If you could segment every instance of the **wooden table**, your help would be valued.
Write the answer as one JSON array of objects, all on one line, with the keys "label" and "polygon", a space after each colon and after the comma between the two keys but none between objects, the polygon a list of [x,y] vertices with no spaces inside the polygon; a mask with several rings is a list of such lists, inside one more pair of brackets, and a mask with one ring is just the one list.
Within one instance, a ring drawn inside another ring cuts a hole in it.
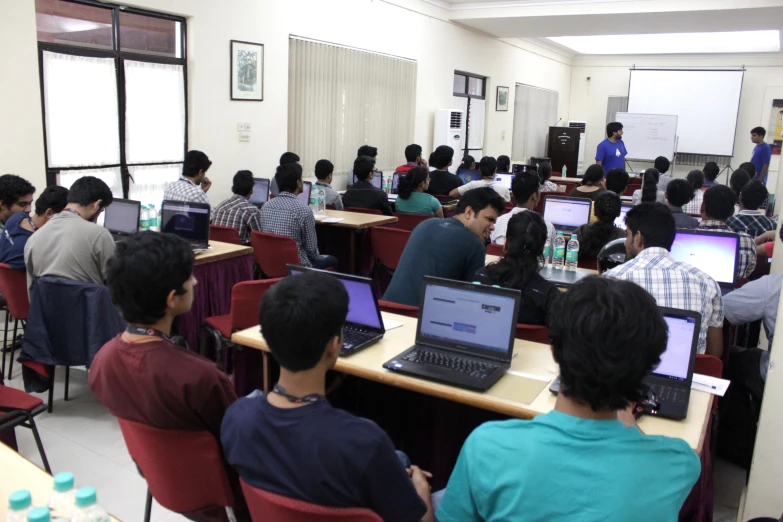
[{"label": "wooden table", "polygon": [[[576,271],[582,273],[589,275],[598,275],[598,271],[596,270],[578,267],[577,266]],[[485,258],[485,264],[490,264],[490,263],[499,261],[501,258],[501,256],[498,256],[487,254]]]},{"label": "wooden table", "polygon": [[355,274],[357,265],[356,244],[356,235],[357,231],[377,226],[389,224],[397,222],[397,218],[393,216],[380,215],[351,212],[332,210],[325,210],[326,217],[335,218],[341,218],[342,221],[335,223],[323,223],[324,217],[316,217],[316,225],[340,228],[349,230],[350,238],[350,273]]},{"label": "wooden table", "polygon": [[[514,417],[527,419],[551,411],[555,404],[555,395],[548,391],[549,383],[530,405],[493,395],[494,387],[483,394],[400,374],[384,369],[382,365],[414,344],[417,323],[416,319],[383,312],[384,319],[403,323],[403,326],[387,331],[383,339],[372,346],[352,356],[338,359],[334,370],[354,376]],[[645,433],[682,438],[698,453],[702,451],[713,395],[692,390],[687,419],[683,421],[674,421],[651,417],[643,417],[639,422],[639,426]],[[516,340],[511,370],[547,378],[551,381],[559,374],[559,368],[552,358],[550,346],[522,340]],[[233,342],[247,347],[264,351],[265,358],[268,349],[259,331],[259,326],[235,333],[232,337]],[[271,384],[265,377],[265,389]]]},{"label": "wooden table", "polygon": [[239,245],[214,241],[210,241],[209,244],[211,248],[207,251],[196,254],[195,259],[195,265],[201,265],[226,259],[229,259],[253,253],[253,249],[249,246]]},{"label": "wooden table", "polygon": [[[5,520],[7,513],[9,495],[15,491],[22,489],[30,490],[34,507],[46,505],[52,492],[53,482],[52,476],[5,445],[0,442],[0,520]],[[119,522],[115,517],[111,517],[112,522]],[[98,494],[100,499],[100,488],[98,488]]]}]

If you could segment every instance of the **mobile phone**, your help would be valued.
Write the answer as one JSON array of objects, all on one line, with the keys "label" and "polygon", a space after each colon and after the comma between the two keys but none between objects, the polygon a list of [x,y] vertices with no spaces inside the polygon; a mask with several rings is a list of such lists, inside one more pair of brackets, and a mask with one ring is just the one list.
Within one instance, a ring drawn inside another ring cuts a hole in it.
[{"label": "mobile phone", "polygon": [[558,376],[553,382],[549,389],[552,393],[556,395],[559,393],[560,389],[560,376]]}]

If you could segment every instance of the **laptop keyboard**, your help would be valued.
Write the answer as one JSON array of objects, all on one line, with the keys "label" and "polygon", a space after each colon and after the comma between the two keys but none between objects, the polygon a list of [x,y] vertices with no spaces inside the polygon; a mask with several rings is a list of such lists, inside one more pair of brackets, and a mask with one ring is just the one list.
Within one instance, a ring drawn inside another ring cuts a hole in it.
[{"label": "laptop keyboard", "polygon": [[372,340],[378,336],[377,332],[359,328],[345,328],[343,332],[343,339],[342,352],[347,352]]},{"label": "laptop keyboard", "polygon": [[654,392],[658,398],[659,404],[668,403],[672,404],[677,403],[685,403],[689,398],[689,394],[690,390],[655,384],[650,385],[650,387]]},{"label": "laptop keyboard", "polygon": [[499,367],[493,364],[446,354],[425,348],[417,348],[405,356],[403,360],[431,366],[435,366],[476,378],[483,378],[489,375]]}]

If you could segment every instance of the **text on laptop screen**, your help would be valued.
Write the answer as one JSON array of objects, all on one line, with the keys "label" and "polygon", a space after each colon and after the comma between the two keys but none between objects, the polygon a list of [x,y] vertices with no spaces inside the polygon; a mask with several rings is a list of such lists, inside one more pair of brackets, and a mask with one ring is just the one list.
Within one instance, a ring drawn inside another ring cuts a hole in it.
[{"label": "text on laptop screen", "polygon": [[[335,273],[334,276],[338,278],[343,284],[349,296],[349,306],[346,322],[357,324],[368,327],[380,329],[381,325],[378,316],[375,302],[370,281],[367,282],[344,279]],[[301,275],[305,271],[291,268],[290,272],[292,276]]]},{"label": "text on laptop screen", "polygon": [[675,260],[689,264],[705,272],[719,283],[730,284],[734,283],[736,254],[739,240],[738,236],[726,236],[691,234],[686,232],[678,231],[671,249],[671,255]]},{"label": "text on laptop screen", "polygon": [[249,199],[250,203],[266,203],[268,198],[270,181],[267,179],[255,179],[253,192]]},{"label": "text on laptop screen", "polygon": [[664,314],[664,318],[668,326],[669,333],[666,350],[661,356],[661,361],[652,373],[665,377],[683,380],[687,378],[696,324],[695,318]]},{"label": "text on laptop screen", "polygon": [[427,283],[420,320],[421,324],[420,331],[422,337],[426,338],[456,342],[504,353],[508,352],[508,345],[511,334],[510,328],[516,328],[515,301],[512,297],[494,295],[476,291],[446,287]]},{"label": "text on laptop screen", "polygon": [[567,200],[548,197],[545,203],[544,218],[550,221],[555,225],[574,227],[578,227],[588,222],[590,217],[591,203],[589,200]]},{"label": "text on laptop screen", "polygon": [[210,210],[207,208],[195,207],[186,203],[165,203],[162,208],[161,228],[162,232],[168,233],[172,233],[186,239],[196,241],[207,241],[209,232]]},{"label": "text on laptop screen", "polygon": [[495,181],[500,183],[508,189],[511,190],[511,188],[514,176],[513,174],[495,174]]},{"label": "text on laptop screen", "polygon": [[626,230],[626,224],[625,219],[627,212],[633,207],[631,206],[621,205],[621,212],[619,217],[614,220],[614,225],[622,230]]},{"label": "text on laptop screen", "polygon": [[310,201],[310,196],[312,187],[311,182],[303,182],[303,190],[297,197],[302,204],[309,207]]},{"label": "text on laptop screen", "polygon": [[104,227],[108,230],[112,232],[128,233],[129,234],[138,231],[139,223],[140,206],[138,202],[127,202],[115,200],[105,209]]}]

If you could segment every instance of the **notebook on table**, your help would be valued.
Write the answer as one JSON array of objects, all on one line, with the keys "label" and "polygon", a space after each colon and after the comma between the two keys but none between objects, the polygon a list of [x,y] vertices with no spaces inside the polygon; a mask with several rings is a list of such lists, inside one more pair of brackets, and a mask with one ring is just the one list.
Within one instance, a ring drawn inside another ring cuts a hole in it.
[{"label": "notebook on table", "polygon": [[166,200],[162,202],[161,215],[161,232],[175,234],[189,242],[192,250],[197,251],[209,249],[210,205],[205,203],[185,202]]},{"label": "notebook on table", "polygon": [[547,195],[544,204],[543,217],[547,220],[551,222],[557,231],[569,234],[573,232],[580,226],[588,223],[590,218],[592,201],[590,199],[565,196],[561,196]]},{"label": "notebook on table", "polygon": [[260,208],[265,203],[268,201],[270,188],[270,180],[263,178],[254,178],[254,187],[253,192],[249,198],[249,202]]},{"label": "notebook on table", "polygon": [[678,229],[671,250],[671,255],[675,260],[689,264],[705,272],[718,283],[723,294],[733,290],[735,286],[739,259],[739,237],[735,232],[691,229]]},{"label": "notebook on table", "polygon": [[139,230],[141,202],[124,199],[114,199],[110,205],[106,207],[104,218],[104,226],[111,234],[115,242],[121,241]]}]

